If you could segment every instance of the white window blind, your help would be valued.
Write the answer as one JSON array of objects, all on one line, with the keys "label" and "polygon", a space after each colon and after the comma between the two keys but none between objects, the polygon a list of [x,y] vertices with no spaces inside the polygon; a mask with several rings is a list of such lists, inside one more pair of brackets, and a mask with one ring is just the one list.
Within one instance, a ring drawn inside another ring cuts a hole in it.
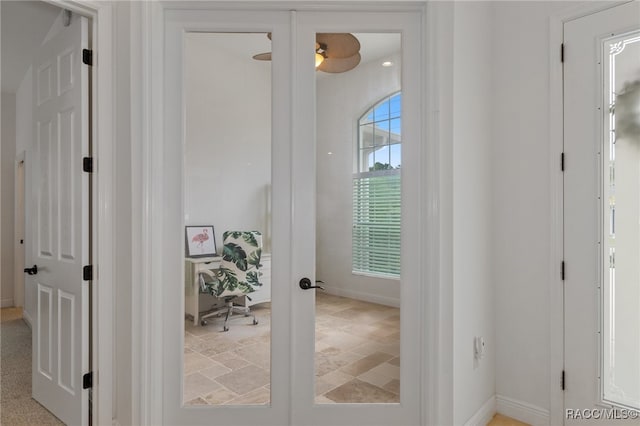
[{"label": "white window blind", "polygon": [[394,278],[400,277],[401,219],[401,169],[356,173],[353,179],[353,212],[352,259],[353,272],[387,276]]}]

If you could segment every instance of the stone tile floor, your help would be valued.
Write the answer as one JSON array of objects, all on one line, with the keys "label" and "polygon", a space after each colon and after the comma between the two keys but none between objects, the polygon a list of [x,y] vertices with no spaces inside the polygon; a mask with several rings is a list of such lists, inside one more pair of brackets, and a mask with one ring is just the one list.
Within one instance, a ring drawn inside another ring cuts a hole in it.
[{"label": "stone tile floor", "polygon": [[[400,373],[400,309],[341,297],[319,293],[316,297],[316,403],[399,403]],[[184,375],[184,405],[248,405],[268,404],[270,400],[270,303],[265,303],[251,307],[259,321],[258,325],[251,325],[251,318],[236,318],[230,321],[230,332],[221,332],[221,320],[212,319],[206,327],[195,327],[191,321],[185,321]]]}]

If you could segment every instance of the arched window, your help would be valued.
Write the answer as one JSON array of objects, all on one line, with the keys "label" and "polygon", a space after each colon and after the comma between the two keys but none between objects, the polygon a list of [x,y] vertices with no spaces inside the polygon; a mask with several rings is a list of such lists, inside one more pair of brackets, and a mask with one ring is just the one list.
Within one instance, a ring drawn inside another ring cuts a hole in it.
[{"label": "arched window", "polygon": [[358,120],[357,168],[353,178],[353,222],[352,245],[352,271],[356,273],[394,278],[400,277],[401,221],[401,93],[399,92],[381,100]]}]

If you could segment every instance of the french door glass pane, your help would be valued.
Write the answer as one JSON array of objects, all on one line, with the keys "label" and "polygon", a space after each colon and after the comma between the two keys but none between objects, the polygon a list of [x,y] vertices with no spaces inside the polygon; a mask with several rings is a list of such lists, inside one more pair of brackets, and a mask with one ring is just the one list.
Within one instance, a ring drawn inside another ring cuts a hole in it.
[{"label": "french door glass pane", "polygon": [[253,59],[254,55],[271,51],[270,37],[265,33],[187,33],[185,37],[185,82],[186,122],[184,219],[186,227],[184,356],[183,399],[184,406],[219,405],[261,405],[270,403],[271,337],[270,276],[271,250],[271,61]]},{"label": "french door glass pane", "polygon": [[400,403],[400,271],[401,151],[400,128],[401,96],[396,96],[401,89],[401,35],[396,33],[340,33],[328,37],[326,33],[316,33],[316,50],[324,59],[316,69],[317,177],[316,276],[325,290],[316,291],[315,358],[315,404],[355,403]]},{"label": "french door glass pane", "polygon": [[603,313],[603,383],[605,400],[635,408],[640,410],[640,202],[640,61],[640,30],[604,41],[605,99],[610,108],[605,118],[605,148],[603,152],[604,203],[603,244],[604,282]]}]

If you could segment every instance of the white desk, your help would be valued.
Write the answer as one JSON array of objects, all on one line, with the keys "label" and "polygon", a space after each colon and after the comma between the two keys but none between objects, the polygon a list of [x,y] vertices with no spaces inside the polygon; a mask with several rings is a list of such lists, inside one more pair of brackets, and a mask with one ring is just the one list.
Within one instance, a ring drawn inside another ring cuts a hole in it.
[{"label": "white desk", "polygon": [[[192,317],[195,326],[200,326],[200,298],[200,290],[198,278],[200,271],[207,270],[215,270],[220,267],[221,256],[211,257],[185,258],[185,316]],[[256,304],[270,301],[270,292],[271,282],[270,278],[271,262],[271,254],[263,254],[261,258],[262,267],[259,271],[263,274],[260,280],[263,285],[259,290],[250,294],[251,301],[244,297],[239,303],[244,306],[250,306]]]}]

